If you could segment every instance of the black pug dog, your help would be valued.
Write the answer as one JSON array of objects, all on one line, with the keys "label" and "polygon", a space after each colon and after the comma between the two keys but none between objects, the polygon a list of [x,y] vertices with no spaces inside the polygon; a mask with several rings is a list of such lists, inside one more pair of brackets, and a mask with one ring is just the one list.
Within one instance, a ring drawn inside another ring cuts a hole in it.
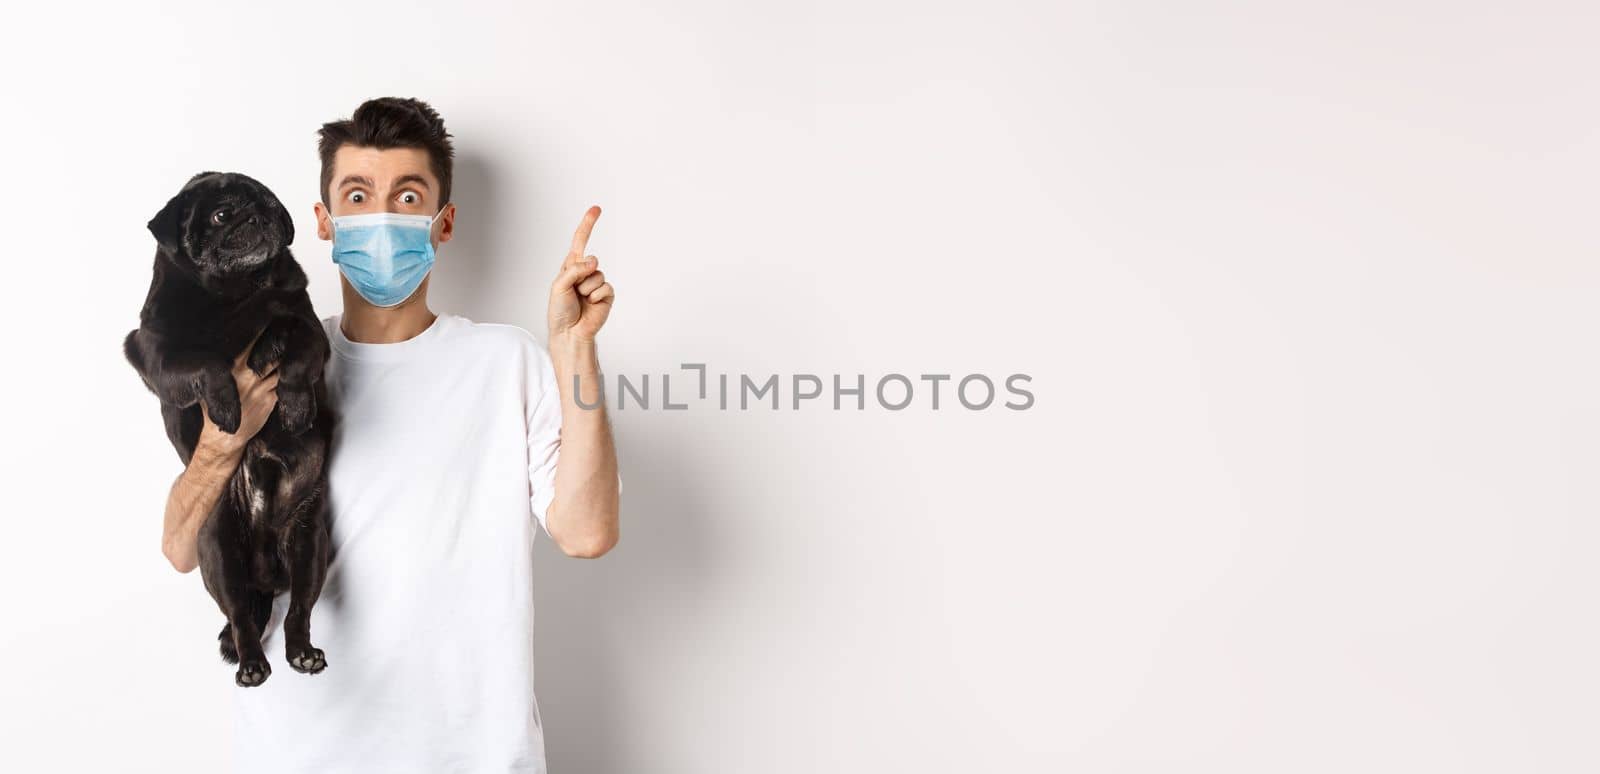
[{"label": "black pug dog", "polygon": [[220,430],[236,433],[240,423],[240,399],[231,369],[235,358],[254,341],[247,363],[257,374],[279,373],[276,408],[246,447],[240,464],[198,534],[198,555],[203,581],[228,621],[219,635],[223,659],[238,666],[236,681],[239,686],[259,686],[271,673],[260,642],[276,592],[290,591],[290,605],[283,625],[287,661],[299,672],[314,674],[326,668],[325,654],[310,643],[309,618],[324,581],[330,543],[326,498],[326,460],[333,424],[322,377],[330,343],[307,295],[307,277],[288,249],[295,233],[289,213],[263,184],[243,174],[204,172],[193,177],[147,225],[158,243],[152,282],[140,316],[140,326],[124,339],[125,355],[160,401],[167,434],[186,466],[193,455],[203,421],[201,402]]}]

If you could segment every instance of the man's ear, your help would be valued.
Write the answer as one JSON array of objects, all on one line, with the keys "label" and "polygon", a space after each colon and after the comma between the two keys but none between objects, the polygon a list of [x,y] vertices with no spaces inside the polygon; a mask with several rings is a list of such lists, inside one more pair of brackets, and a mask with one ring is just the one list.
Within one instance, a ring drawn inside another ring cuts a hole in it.
[{"label": "man's ear", "polygon": [[329,225],[329,221],[331,218],[331,213],[324,217],[325,208],[322,203],[318,202],[313,205],[313,213],[317,226],[316,233],[318,238],[323,241],[328,241],[332,239],[332,234]]},{"label": "man's ear", "polygon": [[455,205],[448,202],[443,213],[440,217],[441,223],[441,227],[438,240],[440,244],[450,241],[453,236],[453,226],[455,214]]},{"label": "man's ear", "polygon": [[192,197],[191,192],[186,189],[176,195],[147,223],[147,227],[163,250],[170,253],[176,253],[182,240],[184,222],[188,216]]}]

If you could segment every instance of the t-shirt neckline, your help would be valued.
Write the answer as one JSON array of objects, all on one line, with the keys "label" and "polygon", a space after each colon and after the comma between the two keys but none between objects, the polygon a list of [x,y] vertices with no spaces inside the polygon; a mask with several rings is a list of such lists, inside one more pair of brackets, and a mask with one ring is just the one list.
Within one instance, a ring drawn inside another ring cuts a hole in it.
[{"label": "t-shirt neckline", "polygon": [[421,332],[406,340],[388,343],[364,343],[351,341],[342,330],[342,312],[332,319],[330,342],[333,348],[339,355],[348,359],[367,361],[392,361],[404,359],[413,355],[438,337],[450,314],[437,313],[433,322]]}]

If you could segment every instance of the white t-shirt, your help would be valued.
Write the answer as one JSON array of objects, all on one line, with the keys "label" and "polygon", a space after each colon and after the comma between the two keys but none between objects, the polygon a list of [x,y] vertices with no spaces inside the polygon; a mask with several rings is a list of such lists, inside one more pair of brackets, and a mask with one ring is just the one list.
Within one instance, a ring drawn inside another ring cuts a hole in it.
[{"label": "white t-shirt", "polygon": [[281,627],[289,595],[279,594],[263,642],[273,673],[261,687],[235,689],[236,764],[238,772],[430,774],[546,771],[541,720],[534,693],[532,547],[551,500],[560,440],[560,401],[549,351],[522,328],[439,314],[429,329],[406,341],[387,344],[352,343],[342,333],[338,314],[322,321],[334,349],[326,370],[329,398],[338,415],[329,464],[332,552],[324,587],[311,617],[311,642],[326,652],[328,667],[318,675],[298,674],[285,661]]}]

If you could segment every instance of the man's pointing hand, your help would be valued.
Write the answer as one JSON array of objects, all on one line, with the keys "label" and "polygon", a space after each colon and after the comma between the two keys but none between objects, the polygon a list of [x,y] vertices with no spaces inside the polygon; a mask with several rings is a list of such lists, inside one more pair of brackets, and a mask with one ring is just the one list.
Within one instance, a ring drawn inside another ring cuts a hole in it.
[{"label": "man's pointing hand", "polygon": [[598,256],[586,255],[587,242],[601,211],[599,206],[591,206],[586,212],[574,235],[570,250],[552,287],[548,310],[549,335],[552,341],[564,337],[580,342],[592,342],[609,315],[615,296],[613,287],[598,268]]}]

